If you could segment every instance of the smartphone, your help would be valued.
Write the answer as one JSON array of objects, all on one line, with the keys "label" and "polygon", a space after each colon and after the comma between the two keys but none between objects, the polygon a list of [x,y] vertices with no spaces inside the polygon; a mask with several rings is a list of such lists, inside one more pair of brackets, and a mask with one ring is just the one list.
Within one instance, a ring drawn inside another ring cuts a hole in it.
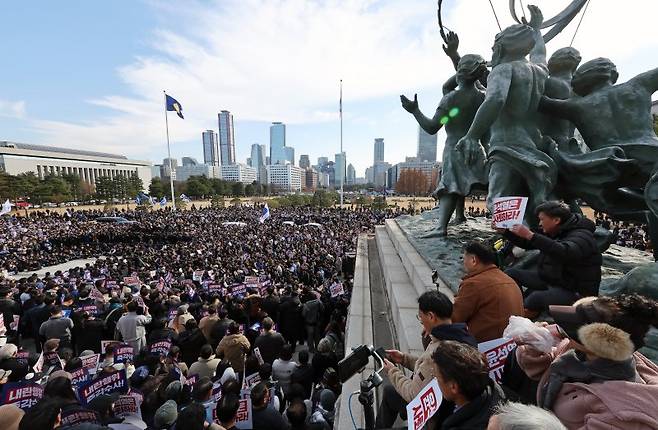
[{"label": "smartphone", "polygon": [[386,355],[385,348],[381,347],[375,350],[375,352],[382,360],[386,359]]}]

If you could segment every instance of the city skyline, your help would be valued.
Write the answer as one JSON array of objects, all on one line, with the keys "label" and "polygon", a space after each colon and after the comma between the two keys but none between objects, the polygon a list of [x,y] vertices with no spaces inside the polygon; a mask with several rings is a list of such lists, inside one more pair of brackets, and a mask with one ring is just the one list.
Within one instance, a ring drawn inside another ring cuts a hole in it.
[{"label": "city skyline", "polygon": [[[93,150],[107,150],[156,163],[166,155],[162,90],[166,90],[183,105],[185,120],[170,115],[171,155],[177,158],[187,155],[203,160],[199,136],[204,130],[217,129],[217,113],[224,108],[234,115],[236,161],[245,162],[253,142],[267,144],[270,123],[278,120],[288,125],[286,144],[313,160],[339,152],[338,85],[343,78],[344,148],[359,177],[372,163],[372,141],[376,136],[386,139],[386,162],[397,163],[414,154],[417,136],[417,122],[400,107],[399,94],[418,95],[421,110],[430,117],[441,98],[441,87],[454,70],[441,48],[442,43],[436,23],[436,3],[423,0],[356,0],[348,3],[324,2],[312,3],[284,0],[274,5],[263,0],[190,2],[183,8],[159,2],[119,0],[115,2],[49,3],[16,2],[5,5],[5,31],[13,36],[4,53],[13,60],[0,81],[0,140]],[[652,17],[658,10],[657,2],[637,0],[637,7],[614,9],[591,5],[573,44],[582,54],[583,62],[605,54],[618,65],[620,83],[655,66],[652,54],[658,43],[652,35]],[[475,13],[467,1],[444,3],[443,22],[460,35],[460,54],[477,53],[489,60],[497,26],[489,8]],[[578,24],[575,20],[547,46],[548,54],[570,43]],[[502,27],[512,23],[505,0],[492,0]],[[537,1],[546,17],[552,16],[563,6],[561,2]],[[597,32],[598,27],[613,27],[619,22],[634,22],[624,28],[624,38],[612,32]],[[441,158],[445,135],[442,130],[438,136],[437,159]],[[52,22],[59,22],[56,31],[52,31]]]}]

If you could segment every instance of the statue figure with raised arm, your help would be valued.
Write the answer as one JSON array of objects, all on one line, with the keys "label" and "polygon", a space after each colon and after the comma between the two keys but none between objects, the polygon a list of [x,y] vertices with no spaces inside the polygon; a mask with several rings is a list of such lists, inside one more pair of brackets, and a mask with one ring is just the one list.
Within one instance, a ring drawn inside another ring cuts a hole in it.
[{"label": "statue figure with raised arm", "polygon": [[[651,112],[651,96],[658,88],[658,68],[638,75],[623,84],[615,85],[618,75],[615,64],[607,58],[596,58],[585,63],[578,68],[572,80],[573,89],[579,97],[564,100],[542,97],[540,108],[543,112],[569,120],[575,124],[591,152],[583,154],[571,154],[557,150],[553,157],[557,162],[564,177],[569,178],[569,191],[576,197],[582,198],[595,209],[607,213],[614,218],[641,221],[648,221],[653,243],[658,243],[658,138],[655,134]],[[654,257],[658,257],[658,247],[654,246]]]},{"label": "statue figure with raised arm", "polygon": [[[526,220],[531,225],[535,224],[534,207],[547,200],[557,180],[557,167],[552,158],[540,149],[543,145],[538,107],[548,76],[544,41],[539,31],[543,18],[540,10],[535,6],[529,6],[531,17],[529,25],[523,24],[512,25],[496,35],[491,63],[492,68],[487,81],[486,98],[480,107],[468,132],[457,144],[458,150],[463,151],[468,163],[480,159],[485,151],[479,140],[485,133],[490,132],[488,160],[489,171],[488,206],[492,210],[493,198],[507,196],[529,196]],[[530,54],[530,62],[525,58]]]},{"label": "statue figure with raised arm", "polygon": [[441,178],[433,196],[439,200],[439,220],[437,229],[427,236],[446,236],[448,223],[453,213],[455,213],[455,223],[466,221],[464,213],[464,199],[475,188],[485,189],[487,179],[484,154],[477,162],[467,165],[462,154],[455,149],[456,144],[469,128],[478,109],[484,100],[484,92],[475,84],[487,70],[485,60],[479,55],[465,55],[458,61],[456,77],[458,87],[443,96],[432,119],[428,118],[420,111],[416,94],[413,101],[401,94],[402,107],[414,116],[420,126],[428,133],[434,135],[445,125],[447,137],[443,153]]}]

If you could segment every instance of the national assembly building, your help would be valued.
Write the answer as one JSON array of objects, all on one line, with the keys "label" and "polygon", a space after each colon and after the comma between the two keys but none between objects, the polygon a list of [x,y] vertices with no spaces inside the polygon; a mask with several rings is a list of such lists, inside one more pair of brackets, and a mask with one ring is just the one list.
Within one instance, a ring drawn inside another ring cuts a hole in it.
[{"label": "national assembly building", "polygon": [[90,151],[4,141],[0,141],[0,171],[12,175],[33,172],[40,180],[49,175],[59,175],[74,174],[79,176],[81,180],[94,187],[98,177],[114,177],[120,175],[128,177],[136,174],[142,181],[145,188],[151,183],[151,163],[147,161],[131,160],[124,156],[106,153]]}]

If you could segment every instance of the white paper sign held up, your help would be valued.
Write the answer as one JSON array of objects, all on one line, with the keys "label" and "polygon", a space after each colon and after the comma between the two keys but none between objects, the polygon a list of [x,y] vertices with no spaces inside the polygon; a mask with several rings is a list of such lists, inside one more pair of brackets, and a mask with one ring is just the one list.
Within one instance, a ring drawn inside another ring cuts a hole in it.
[{"label": "white paper sign held up", "polygon": [[493,207],[493,222],[496,228],[511,228],[513,225],[522,224],[527,206],[528,198],[526,197],[501,197],[497,198],[494,198]]},{"label": "white paper sign held up", "polygon": [[437,379],[433,378],[431,382],[425,386],[413,400],[406,406],[408,426],[408,430],[418,430],[422,428],[438,410],[442,400],[442,394],[439,387]]}]

